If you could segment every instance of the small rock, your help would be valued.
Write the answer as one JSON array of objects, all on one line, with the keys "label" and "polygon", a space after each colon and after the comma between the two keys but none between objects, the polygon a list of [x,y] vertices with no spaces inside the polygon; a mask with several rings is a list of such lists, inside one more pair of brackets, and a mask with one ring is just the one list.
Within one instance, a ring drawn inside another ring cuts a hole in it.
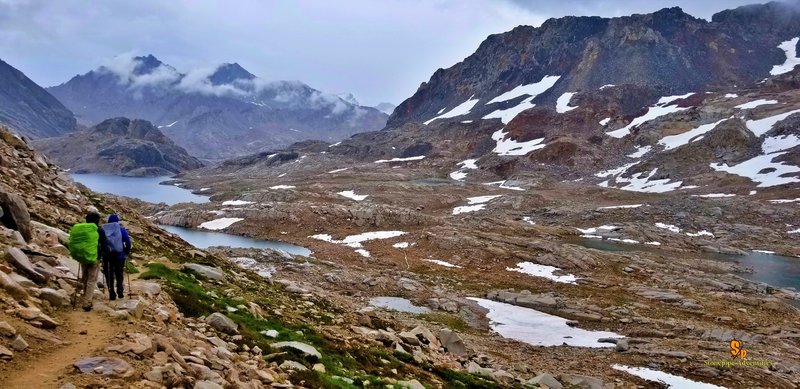
[{"label": "small rock", "polygon": [[18,335],[11,341],[10,346],[11,348],[18,352],[26,350],[29,346],[28,344],[21,335]]},{"label": "small rock", "polygon": [[313,365],[312,370],[322,373],[326,373],[326,369],[324,365],[320,363],[317,363]]},{"label": "small rock", "polygon": [[203,380],[205,381],[197,381],[193,387],[193,389],[223,389],[223,386],[212,381]]},{"label": "small rock", "polygon": [[618,339],[616,343],[615,350],[618,352],[624,352],[629,350],[629,344],[628,339]]},{"label": "small rock", "polygon": [[418,389],[425,389],[425,385],[424,387],[418,380],[414,379],[415,380],[403,381],[399,381],[397,382],[397,386],[401,388]]},{"label": "small rock", "polygon": [[135,299],[126,299],[128,300],[123,300],[117,303],[117,309],[128,312],[131,316],[137,319],[141,319],[144,311],[144,304],[141,300]]},{"label": "small rock", "polygon": [[1,345],[0,346],[0,359],[8,359],[13,358],[13,352],[7,348]]}]

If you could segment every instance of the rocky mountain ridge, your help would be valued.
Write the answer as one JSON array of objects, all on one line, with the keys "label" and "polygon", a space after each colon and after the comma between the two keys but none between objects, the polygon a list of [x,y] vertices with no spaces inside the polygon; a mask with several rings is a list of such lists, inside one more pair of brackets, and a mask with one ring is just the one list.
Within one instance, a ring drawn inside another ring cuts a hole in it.
[{"label": "rocky mountain ridge", "polygon": [[157,125],[172,139],[191,154],[204,159],[221,159],[278,147],[306,139],[339,140],[358,132],[378,130],[384,126],[387,115],[373,108],[360,106],[335,96],[318,91],[298,81],[284,81],[268,82],[255,76],[235,62],[183,73],[149,55],[141,57],[119,57],[110,63],[83,75],[76,76],[64,84],[48,88],[51,93],[74,111],[82,124],[92,125],[112,117],[127,117],[147,120]]},{"label": "rocky mountain ridge", "polygon": [[[467,119],[491,118],[492,114],[511,109],[519,111],[536,104],[554,107],[558,98],[568,92],[589,92],[608,85],[633,86],[642,90],[639,100],[645,104],[654,104],[659,97],[694,92],[729,90],[751,86],[769,76],[773,66],[783,63],[784,54],[778,45],[800,35],[800,12],[795,3],[772,2],[724,11],[714,15],[711,22],[695,18],[678,8],[666,8],[655,13],[614,18],[586,17],[568,17],[547,20],[540,27],[520,26],[508,32],[489,36],[473,54],[451,68],[437,70],[428,82],[423,83],[414,95],[399,105],[388,121],[388,127],[397,127],[412,121],[426,122],[458,116]],[[523,99],[525,91],[503,96],[517,87],[538,83],[548,81],[540,93],[528,93],[529,98]],[[621,113],[630,116],[643,106],[636,106]]]},{"label": "rocky mountain ridge", "polygon": [[124,117],[106,120],[91,128],[75,132],[61,137],[36,140],[33,144],[62,167],[69,169],[75,173],[99,173],[129,176],[169,176],[188,170],[199,168],[204,164],[190,155],[149,122],[142,120],[131,120]]},{"label": "rocky mountain ridge", "polygon": [[0,60],[0,122],[9,126],[19,134],[29,138],[38,138],[62,135],[75,130],[77,126],[76,120],[72,113],[55,98],[19,71],[4,61]]}]

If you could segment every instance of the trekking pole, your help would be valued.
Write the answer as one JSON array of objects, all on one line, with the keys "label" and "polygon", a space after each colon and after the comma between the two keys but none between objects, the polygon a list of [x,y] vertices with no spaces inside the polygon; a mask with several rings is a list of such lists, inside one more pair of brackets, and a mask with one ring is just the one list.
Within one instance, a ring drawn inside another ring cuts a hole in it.
[{"label": "trekking pole", "polygon": [[81,281],[82,265],[79,264],[78,275],[77,281],[78,281],[73,293],[73,298],[72,305],[73,311],[76,307],[77,299],[78,289],[82,282]]},{"label": "trekking pole", "polygon": [[125,266],[125,262],[123,262],[123,268],[127,276],[128,284],[128,297],[134,296],[133,295],[133,291],[131,285],[130,277],[130,273],[128,270],[127,266]]}]

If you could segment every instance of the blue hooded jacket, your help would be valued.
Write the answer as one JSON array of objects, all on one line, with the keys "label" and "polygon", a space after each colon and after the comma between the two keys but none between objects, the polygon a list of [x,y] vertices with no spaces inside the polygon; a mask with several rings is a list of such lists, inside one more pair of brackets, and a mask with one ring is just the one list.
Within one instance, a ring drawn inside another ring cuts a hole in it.
[{"label": "blue hooded jacket", "polygon": [[[119,259],[124,260],[127,254],[130,253],[132,247],[132,243],[128,233],[126,229],[120,225],[120,230],[122,239],[123,247],[123,252],[119,253]],[[118,214],[111,214],[108,218],[108,223],[119,223],[120,220]]]}]

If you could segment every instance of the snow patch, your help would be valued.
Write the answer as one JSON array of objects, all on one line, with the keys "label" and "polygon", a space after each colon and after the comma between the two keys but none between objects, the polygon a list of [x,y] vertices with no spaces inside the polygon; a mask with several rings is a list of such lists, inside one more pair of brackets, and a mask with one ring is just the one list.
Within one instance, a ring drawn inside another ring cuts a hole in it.
[{"label": "snow patch", "polygon": [[691,237],[708,236],[714,238],[715,236],[714,234],[706,230],[702,230],[696,233],[688,233],[687,231],[686,235]]},{"label": "snow patch", "polygon": [[785,119],[789,116],[796,113],[800,112],[800,109],[797,109],[761,119],[755,120],[748,120],[746,123],[746,127],[757,137],[759,137],[770,131],[775,124],[780,121]]},{"label": "snow patch", "polygon": [[511,90],[496,97],[487,103],[488,104],[510,100],[525,95],[530,95],[530,97],[524,99],[514,107],[495,111],[483,117],[483,119],[499,118],[503,124],[507,124],[521,112],[536,106],[531,101],[540,94],[551,88],[560,78],[560,76],[545,76],[542,80],[536,83],[525,85],[521,85]]},{"label": "snow patch", "polygon": [[737,195],[735,194],[716,193],[712,193],[710,194],[696,195],[692,195],[692,197],[713,198],[721,198],[734,197]]},{"label": "snow patch", "polygon": [[395,158],[388,160],[380,160],[373,162],[376,163],[384,163],[399,162],[414,161],[421,160],[425,158],[425,156],[415,156],[411,157]]},{"label": "snow patch", "polygon": [[346,191],[338,192],[337,194],[351,199],[357,201],[361,201],[367,198],[369,196],[367,195],[356,195],[354,191],[350,190],[351,191]]},{"label": "snow patch", "polygon": [[214,220],[208,221],[201,224],[197,227],[199,228],[211,230],[221,230],[225,229],[238,222],[244,220],[243,218],[220,218]]},{"label": "snow patch", "polygon": [[781,151],[790,149],[797,146],[800,146],[800,139],[797,135],[791,134],[780,136],[766,137],[762,144],[762,150],[765,154],[769,154]]},{"label": "snow patch", "polygon": [[237,206],[253,204],[255,203],[251,201],[237,200],[227,200],[229,201],[225,201],[221,204],[224,206]]},{"label": "snow patch", "polygon": [[371,257],[371,256],[370,252],[364,249],[356,249],[355,252],[362,256],[367,258]]},{"label": "snow patch", "polygon": [[724,121],[728,120],[731,118],[726,118],[713,123],[705,124],[680,134],[668,136],[661,139],[657,144],[664,146],[664,151],[674,149],[689,143],[694,139],[702,136],[712,130],[718,125]]},{"label": "snow patch", "polygon": [[508,156],[518,156],[525,155],[531,152],[545,147],[546,145],[541,143],[545,140],[542,138],[536,139],[525,142],[518,142],[512,139],[505,139],[507,134],[504,129],[501,129],[492,134],[492,139],[496,141],[496,146],[493,151],[494,152],[499,155]]},{"label": "snow patch", "polygon": [[508,267],[505,270],[527,274],[532,276],[546,278],[556,282],[563,283],[576,284],[576,276],[569,274],[559,276],[554,274],[556,272],[562,270],[556,267],[538,264],[530,262],[518,262],[516,268]]},{"label": "snow patch", "polygon": [[777,46],[777,47],[785,52],[786,58],[785,63],[778,65],[774,65],[770,72],[771,75],[777,75],[787,73],[793,70],[796,65],[800,64],[800,57],[797,57],[796,48],[798,41],[800,37],[797,37],[783,42]]},{"label": "snow patch", "polygon": [[482,209],[485,207],[486,203],[495,198],[501,197],[503,195],[488,195],[486,196],[482,196],[472,197],[467,199],[469,205],[456,207],[453,210],[452,214],[456,215],[464,213],[474,212]]},{"label": "snow patch", "polygon": [[648,381],[656,382],[671,388],[700,389],[728,389],[724,387],[691,380],[686,378],[651,369],[642,367],[633,367],[615,364],[611,367],[616,370],[623,371]]},{"label": "snow patch", "polygon": [[557,113],[565,113],[579,107],[575,106],[570,106],[569,103],[571,99],[575,94],[575,92],[566,92],[560,96],[557,100],[556,105],[556,109]]},{"label": "snow patch", "polygon": [[636,151],[633,153],[627,155],[627,157],[631,158],[636,159],[640,158],[652,150],[652,146],[647,145],[649,146],[636,146]]},{"label": "snow patch", "polygon": [[631,205],[626,205],[606,206],[597,208],[598,210],[619,209],[623,209],[638,208],[644,205],[642,204],[633,204]]},{"label": "snow patch", "polygon": [[775,251],[765,250],[752,250],[752,252],[766,254],[772,255],[775,254]]},{"label": "snow patch", "polygon": [[393,244],[393,246],[392,247],[401,249],[405,249],[409,247],[409,243],[407,242],[400,242]]},{"label": "snow patch", "polygon": [[348,170],[350,168],[339,168],[341,169],[337,169],[327,172],[330,174],[336,173]]},{"label": "snow patch", "polygon": [[464,179],[466,178],[468,174],[466,172],[458,171],[454,171],[456,172],[451,172],[449,175],[451,179],[459,181]]},{"label": "snow patch", "polygon": [[605,126],[610,122],[611,118],[609,117],[606,118],[599,121],[599,123],[600,125]]},{"label": "snow patch", "polygon": [[657,228],[666,229],[674,233],[680,233],[681,229],[678,226],[658,222],[654,224]]},{"label": "snow patch", "polygon": [[158,126],[159,129],[164,128],[170,128],[175,125],[179,121],[175,121],[171,123],[172,124]]},{"label": "snow patch", "polygon": [[711,162],[710,167],[717,171],[724,171],[733,174],[749,178],[753,181],[758,183],[757,187],[768,187],[798,182],[800,182],[800,178],[796,177],[784,176],[792,173],[796,173],[800,172],[800,167],[785,164],[784,162],[774,162],[772,160],[787,152],[780,152],[770,154],[757,156],[733,166],[729,166],[724,163],[715,164]]},{"label": "snow patch", "polygon": [[643,115],[635,118],[626,126],[616,130],[605,133],[608,135],[617,138],[622,138],[630,134],[630,130],[644,123],[666,115],[688,109],[687,107],[679,107],[676,105],[668,105],[673,101],[682,99],[690,96],[695,93],[689,93],[685,95],[669,96],[660,98],[656,105],[649,107],[647,112]]},{"label": "snow patch", "polygon": [[800,198],[796,198],[794,199],[781,199],[767,200],[771,203],[781,204],[785,203],[789,203],[800,202]]},{"label": "snow patch", "polygon": [[445,113],[439,115],[435,117],[424,122],[425,126],[429,124],[435,120],[440,119],[451,118],[464,115],[469,114],[472,108],[478,103],[479,99],[472,99],[473,95],[466,101],[460,104],[449,111]]},{"label": "snow patch", "polygon": [[615,180],[621,183],[627,183],[627,185],[618,189],[630,191],[652,193],[662,193],[675,190],[682,185],[682,181],[670,182],[670,178],[662,179],[650,180],[657,172],[658,168],[654,168],[647,176],[644,176],[645,173],[638,173],[630,178],[616,177]]},{"label": "snow patch", "polygon": [[281,189],[293,189],[297,187],[290,185],[274,185],[276,186],[271,186],[270,189],[280,190]]},{"label": "snow patch", "polygon": [[776,100],[772,100],[760,99],[753,101],[749,102],[735,106],[734,108],[741,109],[752,109],[758,107],[758,106],[767,105],[777,104],[779,102]]},{"label": "snow patch", "polygon": [[260,276],[264,278],[269,279],[276,270],[275,266],[263,264],[252,258],[246,257],[234,257],[230,260],[238,266],[243,269],[251,270],[255,272]]},{"label": "snow patch", "polygon": [[570,346],[599,348],[606,347],[613,347],[612,344],[597,342],[601,338],[622,338],[623,336],[612,332],[600,331],[589,331],[567,325],[568,320],[557,316],[551,315],[532,309],[475,297],[468,297],[490,312],[485,315],[490,321],[491,328],[501,336],[532,345],[543,346],[560,346],[565,343]]},{"label": "snow patch", "polygon": [[461,266],[450,263],[442,260],[434,259],[423,259],[423,261],[429,262],[442,266],[450,268],[462,268]]}]

